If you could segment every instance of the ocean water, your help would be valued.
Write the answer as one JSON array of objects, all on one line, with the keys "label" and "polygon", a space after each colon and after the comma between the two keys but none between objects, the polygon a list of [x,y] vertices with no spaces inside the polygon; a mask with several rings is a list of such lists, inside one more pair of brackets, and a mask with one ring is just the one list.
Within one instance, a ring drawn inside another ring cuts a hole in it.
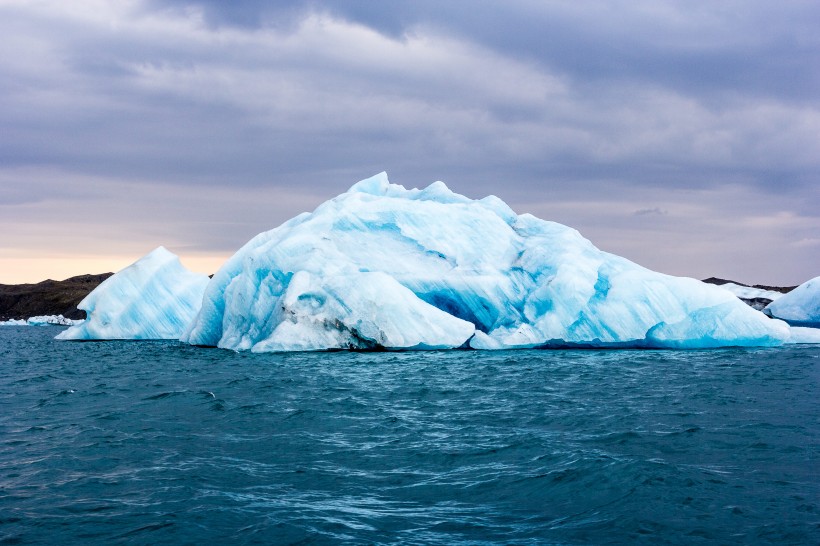
[{"label": "ocean water", "polygon": [[51,341],[60,328],[0,327],[0,544],[333,544],[820,544],[820,347],[698,351],[573,351],[247,354],[164,342],[71,343]]}]

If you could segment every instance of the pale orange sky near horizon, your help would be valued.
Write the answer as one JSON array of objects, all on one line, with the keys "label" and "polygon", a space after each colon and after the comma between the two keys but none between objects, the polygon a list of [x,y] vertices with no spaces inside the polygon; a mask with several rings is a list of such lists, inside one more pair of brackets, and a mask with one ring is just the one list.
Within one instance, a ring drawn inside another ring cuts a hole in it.
[{"label": "pale orange sky near horizon", "polygon": [[[34,284],[48,279],[60,281],[77,275],[116,272],[130,265],[142,256],[111,255],[113,256],[88,256],[76,258],[50,258],[46,257],[26,258],[0,258],[0,284]],[[183,265],[192,271],[208,274],[214,274],[230,256],[230,252],[223,255],[178,254]],[[145,255],[154,249],[146,249]],[[173,248],[168,249],[173,252]]]}]

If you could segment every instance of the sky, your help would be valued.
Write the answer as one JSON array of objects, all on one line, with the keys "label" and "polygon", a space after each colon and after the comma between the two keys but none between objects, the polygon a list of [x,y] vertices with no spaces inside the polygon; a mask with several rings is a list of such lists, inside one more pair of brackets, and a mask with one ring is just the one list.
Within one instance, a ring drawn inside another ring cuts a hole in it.
[{"label": "sky", "polygon": [[382,171],[404,187],[423,187],[437,180],[474,199],[494,193],[516,210],[575,227],[598,247],[664,273],[702,278],[716,276],[751,284],[794,285],[820,274],[820,2],[811,1],[701,0],[556,1],[540,0],[357,1],[75,0],[71,2],[0,0],[0,283],[22,283],[119,270],[161,244],[179,255],[187,267],[211,274],[248,239],[347,190],[353,183]]}]

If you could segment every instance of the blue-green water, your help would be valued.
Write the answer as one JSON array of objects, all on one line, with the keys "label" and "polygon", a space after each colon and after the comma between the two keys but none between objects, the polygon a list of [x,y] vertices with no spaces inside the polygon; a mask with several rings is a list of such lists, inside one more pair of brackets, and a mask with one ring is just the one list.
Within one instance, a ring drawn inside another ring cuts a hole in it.
[{"label": "blue-green water", "polygon": [[0,327],[0,544],[119,544],[270,543],[274,544],[373,543],[446,544],[461,543],[820,544],[820,348],[805,346],[761,350],[667,351],[575,351],[247,354],[161,342],[68,343],[51,341],[57,328]]}]

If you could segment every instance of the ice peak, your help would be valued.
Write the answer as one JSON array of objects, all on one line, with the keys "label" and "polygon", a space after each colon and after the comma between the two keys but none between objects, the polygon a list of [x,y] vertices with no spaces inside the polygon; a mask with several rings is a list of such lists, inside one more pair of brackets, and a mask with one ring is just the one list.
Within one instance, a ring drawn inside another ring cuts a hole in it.
[{"label": "ice peak", "polygon": [[139,259],[136,263],[163,263],[175,259],[179,259],[177,255],[173,253],[163,246],[159,246],[154,249]]},{"label": "ice peak", "polygon": [[436,181],[421,191],[418,197],[421,200],[427,200],[436,201],[442,203],[464,203],[471,202],[472,200],[449,189],[447,185],[441,181]]},{"label": "ice peak", "polygon": [[443,181],[435,181],[423,189],[414,188],[408,189],[401,185],[390,183],[386,172],[382,172],[369,178],[360,181],[355,184],[344,194],[340,197],[356,194],[364,194],[379,197],[386,197],[419,201],[433,201],[441,203],[468,203],[472,200],[449,189]]},{"label": "ice peak", "polygon": [[387,173],[383,171],[369,178],[359,181],[350,188],[347,193],[361,193],[379,196],[386,195],[392,185],[389,181]]},{"label": "ice peak", "polygon": [[146,254],[126,269],[133,268],[147,273],[156,271],[163,267],[183,267],[178,256],[163,246],[159,246]]}]

